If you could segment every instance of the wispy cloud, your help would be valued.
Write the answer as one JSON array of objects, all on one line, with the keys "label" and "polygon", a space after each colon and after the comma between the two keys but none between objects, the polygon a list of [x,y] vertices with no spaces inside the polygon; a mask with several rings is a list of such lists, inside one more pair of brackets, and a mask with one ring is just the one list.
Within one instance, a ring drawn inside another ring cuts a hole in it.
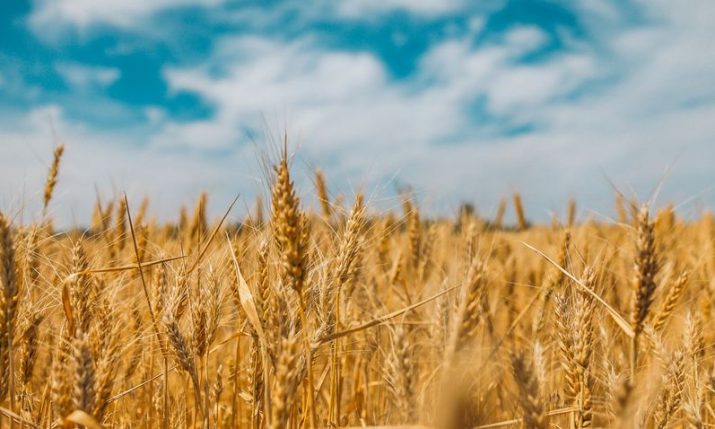
[{"label": "wispy cloud", "polygon": [[404,11],[418,15],[422,15],[432,17],[440,14],[457,12],[464,7],[465,2],[461,0],[346,0],[348,1],[338,2],[337,8],[338,14],[344,17],[357,18],[373,17],[376,15],[398,11]]},{"label": "wispy cloud", "polygon": [[94,86],[104,87],[108,86],[120,78],[121,73],[117,68],[89,66],[75,63],[62,62],[55,65],[56,69],[70,85],[79,90],[87,90]]},{"label": "wispy cloud", "polygon": [[220,4],[222,0],[154,0],[150,1],[134,0],[124,0],[120,1],[112,0],[99,2],[90,0],[35,0],[34,10],[29,19],[30,24],[40,33],[49,26],[68,25],[81,29],[86,29],[92,25],[107,24],[122,27],[133,27],[143,23],[154,14],[163,10],[180,7],[191,6],[214,6]]}]

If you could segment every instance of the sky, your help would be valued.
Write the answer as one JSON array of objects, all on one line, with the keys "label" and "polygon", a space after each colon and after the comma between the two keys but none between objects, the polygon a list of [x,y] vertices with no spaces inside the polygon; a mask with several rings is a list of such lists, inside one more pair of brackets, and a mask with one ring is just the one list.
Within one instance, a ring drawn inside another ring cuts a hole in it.
[{"label": "sky", "polygon": [[463,201],[473,203],[481,215],[493,214],[501,196],[521,192],[529,218],[544,222],[554,213],[562,215],[569,197],[578,199],[580,219],[613,217],[613,188],[646,201],[658,188],[657,203],[673,202],[685,217],[715,206],[715,24],[715,2],[708,0],[588,0],[552,1],[388,0],[238,1],[216,0],[18,0],[0,4],[0,208],[26,221],[39,217],[43,183],[55,144],[67,146],[51,213],[62,226],[87,223],[97,194],[106,199],[126,192],[132,202],[151,196],[150,212],[162,219],[175,216],[181,205],[191,206],[201,191],[208,191],[210,212],[217,217],[238,192],[242,197],[237,216],[251,207],[257,194],[266,195],[265,158],[275,158],[277,143],[287,134],[297,183],[307,206],[314,205],[312,171],[319,166],[326,174],[331,195],[350,197],[362,190],[378,210],[399,208],[398,190],[409,187],[425,211],[452,214]]}]

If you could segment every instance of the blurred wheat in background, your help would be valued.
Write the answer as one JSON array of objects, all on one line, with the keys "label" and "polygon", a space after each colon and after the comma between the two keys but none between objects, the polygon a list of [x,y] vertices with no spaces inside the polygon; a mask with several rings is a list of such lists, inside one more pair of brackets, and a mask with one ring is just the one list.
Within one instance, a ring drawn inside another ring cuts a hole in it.
[{"label": "blurred wheat in background", "polygon": [[270,211],[258,200],[251,216],[235,222],[229,204],[222,219],[207,219],[207,196],[202,194],[191,217],[183,210],[176,222],[159,223],[150,216],[150,198],[137,205],[122,195],[112,200],[97,199],[92,225],[86,229],[55,230],[47,209],[61,177],[62,147],[57,147],[46,183],[43,214],[36,223],[22,224],[9,213],[0,215],[0,426],[7,427],[229,428],[390,427],[474,428],[707,427],[715,424],[712,328],[715,263],[715,218],[709,214],[690,220],[678,219],[670,205],[660,210],[617,196],[618,221],[578,221],[575,203],[570,202],[565,219],[542,225],[529,222],[518,194],[512,199],[517,221],[513,228],[503,220],[508,204],[502,199],[495,219],[486,219],[465,208],[453,218],[429,217],[410,194],[404,193],[401,213],[376,211],[360,193],[349,208],[330,196],[325,175],[316,171],[317,211],[300,202],[291,174],[289,153],[284,147],[271,173]]}]

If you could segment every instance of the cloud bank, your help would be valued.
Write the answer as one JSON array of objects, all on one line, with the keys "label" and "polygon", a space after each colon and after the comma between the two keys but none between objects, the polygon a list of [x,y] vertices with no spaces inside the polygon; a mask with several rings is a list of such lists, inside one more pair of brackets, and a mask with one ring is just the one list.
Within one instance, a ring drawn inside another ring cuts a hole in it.
[{"label": "cloud bank", "polygon": [[[105,49],[101,62],[66,60],[53,62],[62,91],[40,84],[21,81],[0,66],[0,93],[9,85],[33,87],[40,94],[20,108],[3,105],[7,120],[0,122],[0,138],[11,155],[0,160],[4,208],[33,207],[54,136],[69,145],[55,212],[64,223],[85,222],[97,187],[104,195],[126,190],[140,199],[140,194],[160,195],[153,207],[160,217],[172,216],[180,204],[188,204],[202,190],[210,191],[216,212],[238,191],[248,200],[266,188],[258,159],[266,148],[264,135],[287,130],[298,153],[295,162],[304,192],[311,193],[310,168],[320,165],[326,172],[334,194],[363,188],[384,208],[397,205],[395,187],[411,184],[427,209],[445,213],[470,200],[484,213],[492,212],[500,196],[518,190],[524,195],[531,216],[544,221],[552,211],[561,212],[568,197],[579,198],[586,215],[611,215],[612,197],[609,180],[628,194],[644,197],[666,176],[660,200],[674,200],[686,216],[715,203],[711,189],[715,176],[710,164],[715,157],[715,52],[709,46],[715,35],[715,4],[693,0],[678,8],[665,1],[544,3],[544,10],[524,9],[522,2],[505,2],[494,8],[477,10],[462,2],[417,2],[360,0],[327,7],[323,17],[290,1],[264,7],[230,7],[218,1],[171,3],[109,2],[108,8],[77,8],[73,2],[37,2],[23,23],[42,41],[43,26],[53,26],[63,51],[72,46],[72,34],[81,34],[84,46],[110,34],[115,43]],[[164,90],[160,97],[121,99],[139,82],[122,58],[137,55],[136,47],[124,53],[116,48],[138,40],[154,42],[152,53],[167,51],[154,64],[155,79]],[[181,38],[187,14],[213,22],[211,33],[191,36],[201,48],[177,50],[175,38]],[[83,104],[110,111],[120,126],[89,114]],[[283,32],[275,30],[290,15]]]}]

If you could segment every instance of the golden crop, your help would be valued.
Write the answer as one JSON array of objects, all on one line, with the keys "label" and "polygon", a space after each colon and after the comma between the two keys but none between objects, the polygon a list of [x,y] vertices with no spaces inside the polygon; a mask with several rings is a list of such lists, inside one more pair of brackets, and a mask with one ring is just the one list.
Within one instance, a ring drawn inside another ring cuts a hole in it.
[{"label": "golden crop", "polygon": [[160,224],[148,217],[148,200],[137,207],[123,197],[97,204],[91,228],[55,232],[46,213],[58,178],[62,149],[58,147],[47,181],[42,220],[24,226],[0,214],[0,427],[245,428],[378,427],[470,428],[705,427],[714,425],[713,301],[715,270],[715,220],[710,215],[687,221],[676,217],[671,207],[657,212],[618,197],[619,221],[576,223],[575,205],[570,203],[566,221],[547,226],[528,223],[519,195],[514,198],[518,227],[504,226],[505,201],[494,219],[483,219],[466,210],[453,219],[427,217],[409,195],[404,196],[402,213],[377,214],[360,194],[349,209],[330,197],[322,172],[316,174],[317,213],[302,204],[294,187],[285,150],[273,169],[270,210],[265,219],[260,201],[254,214],[238,223],[207,219],[205,194],[199,199],[193,217],[183,212],[177,223]]}]

